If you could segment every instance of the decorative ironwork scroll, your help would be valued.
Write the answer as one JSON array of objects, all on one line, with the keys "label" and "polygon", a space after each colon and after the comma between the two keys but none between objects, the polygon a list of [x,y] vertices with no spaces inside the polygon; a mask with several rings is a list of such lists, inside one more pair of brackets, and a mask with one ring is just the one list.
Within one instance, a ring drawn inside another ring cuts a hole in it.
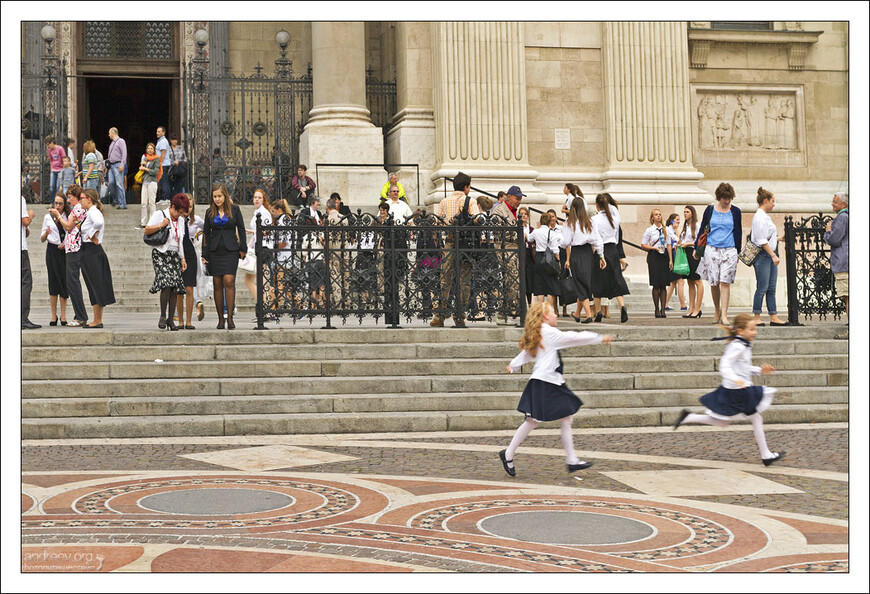
[{"label": "decorative ironwork scroll", "polygon": [[257,264],[257,326],[262,329],[266,320],[288,315],[293,323],[325,317],[327,329],[337,317],[346,325],[348,318],[384,320],[386,324],[397,328],[401,320],[440,318],[510,318],[523,324],[527,305],[524,298],[525,246],[522,226],[497,215],[480,214],[466,224],[448,223],[433,214],[418,213],[401,223],[388,217],[378,218],[368,213],[357,212],[342,218],[335,224],[318,225],[306,217],[294,216],[287,225],[262,225],[258,215],[256,236]]},{"label": "decorative ironwork scroll", "polygon": [[830,247],[823,241],[827,223],[832,220],[831,216],[820,213],[795,223],[792,216],[786,216],[785,224],[786,265],[789,325],[800,325],[799,315],[825,317],[832,314],[837,320],[845,311],[845,306],[842,300],[837,297],[830,261]]}]

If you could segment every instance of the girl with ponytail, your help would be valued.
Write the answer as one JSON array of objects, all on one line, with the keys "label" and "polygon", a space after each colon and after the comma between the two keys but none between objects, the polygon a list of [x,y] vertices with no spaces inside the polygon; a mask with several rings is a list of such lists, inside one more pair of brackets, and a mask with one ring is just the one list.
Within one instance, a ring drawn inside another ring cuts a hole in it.
[{"label": "girl with ponytail", "polygon": [[554,308],[548,302],[536,302],[530,308],[526,317],[524,333],[519,343],[521,351],[506,368],[508,373],[517,372],[525,364],[535,358],[535,364],[530,379],[523,392],[517,410],[525,414],[525,421],[518,429],[508,448],[498,452],[504,469],[510,477],[517,474],[512,460],[518,447],[535,427],[542,421],[560,420],[562,444],[565,451],[568,473],[590,467],[592,463],[579,460],[575,454],[571,427],[573,416],[583,403],[567,386],[562,374],[564,370],[560,350],[574,346],[611,343],[615,336],[598,334],[591,332],[562,332],[555,328],[559,317]]},{"label": "girl with ponytail", "polygon": [[727,427],[732,421],[748,418],[752,426],[754,435],[761,454],[763,465],[768,466],[784,457],[785,452],[771,452],[768,448],[764,431],[761,413],[771,406],[776,389],[762,386],[753,385],[751,376],[771,373],[776,370],[770,365],[752,366],[751,345],[757,334],[756,323],[753,314],[741,313],[736,316],[731,327],[720,326],[726,330],[727,336],[713,339],[730,341],[720,362],[719,367],[723,382],[716,390],[701,397],[699,401],[707,407],[706,414],[691,414],[687,408],[682,410],[674,426],[675,431],[682,423],[693,423]]}]

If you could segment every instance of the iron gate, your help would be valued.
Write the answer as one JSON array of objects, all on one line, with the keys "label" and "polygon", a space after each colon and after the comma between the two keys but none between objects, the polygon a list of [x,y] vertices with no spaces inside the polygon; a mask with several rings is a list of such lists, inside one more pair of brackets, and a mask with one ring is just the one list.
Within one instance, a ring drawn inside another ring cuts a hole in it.
[{"label": "iron gate", "polygon": [[790,325],[800,325],[799,319],[800,315],[809,316],[819,315],[821,319],[832,314],[836,320],[845,312],[845,306],[842,300],[837,297],[830,260],[830,247],[823,241],[827,223],[833,220],[831,216],[820,213],[795,223],[792,216],[786,216],[784,225],[785,233],[788,315]]},{"label": "iron gate", "polygon": [[21,191],[27,202],[50,202],[50,165],[48,161],[45,139],[49,135],[54,136],[57,145],[66,148],[65,141],[68,135],[67,106],[67,87],[66,60],[62,61],[55,56],[48,54],[43,56],[43,73],[22,73],[21,168]]},{"label": "iron gate", "polygon": [[226,72],[219,76],[210,76],[208,60],[200,49],[199,56],[187,64],[185,71],[184,126],[190,161],[193,165],[193,192],[197,203],[208,203],[211,184],[225,182],[235,203],[250,203],[255,189],[262,188],[272,197],[280,198],[289,197],[291,180],[299,160],[298,143],[312,105],[312,71],[298,77],[293,76],[292,62],[283,55],[275,61],[275,75],[270,77],[262,73],[263,69],[259,64],[252,75],[236,75]]}]

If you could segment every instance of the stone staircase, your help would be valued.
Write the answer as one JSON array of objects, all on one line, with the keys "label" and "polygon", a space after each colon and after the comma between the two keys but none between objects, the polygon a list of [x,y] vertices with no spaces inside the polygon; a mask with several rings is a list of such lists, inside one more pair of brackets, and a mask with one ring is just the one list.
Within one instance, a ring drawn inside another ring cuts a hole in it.
[{"label": "stone staircase", "polygon": [[[375,327],[323,330],[315,326],[309,328],[221,331],[63,330],[63,346],[58,346],[59,330],[22,332],[22,439],[135,437],[513,429],[522,420],[515,407],[532,365],[515,375],[505,374],[505,365],[514,356],[521,329],[509,327],[475,327],[463,330],[410,327],[396,330]],[[712,326],[633,326],[629,324],[593,328],[618,336],[612,345],[576,348],[564,352],[568,384],[586,403],[574,422],[579,427],[669,426],[683,406],[701,411],[696,398],[719,385],[718,363],[724,344],[708,340],[720,332]],[[762,381],[779,389],[774,406],[764,414],[767,423],[848,421],[848,342],[831,340],[839,329],[832,325],[810,325],[798,328],[761,328],[753,350],[756,364],[769,363],[778,369]]]}]

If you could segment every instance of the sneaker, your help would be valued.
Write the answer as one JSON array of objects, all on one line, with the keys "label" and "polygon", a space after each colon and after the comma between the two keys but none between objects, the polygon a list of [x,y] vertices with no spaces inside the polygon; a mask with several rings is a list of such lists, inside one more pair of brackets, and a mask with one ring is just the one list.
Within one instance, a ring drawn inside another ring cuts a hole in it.
[{"label": "sneaker", "polygon": [[680,311],[686,311],[688,310],[687,306],[685,306],[680,308]]},{"label": "sneaker", "polygon": [[665,309],[665,311],[674,311],[672,310],[674,309],[669,306],[668,305]]}]

